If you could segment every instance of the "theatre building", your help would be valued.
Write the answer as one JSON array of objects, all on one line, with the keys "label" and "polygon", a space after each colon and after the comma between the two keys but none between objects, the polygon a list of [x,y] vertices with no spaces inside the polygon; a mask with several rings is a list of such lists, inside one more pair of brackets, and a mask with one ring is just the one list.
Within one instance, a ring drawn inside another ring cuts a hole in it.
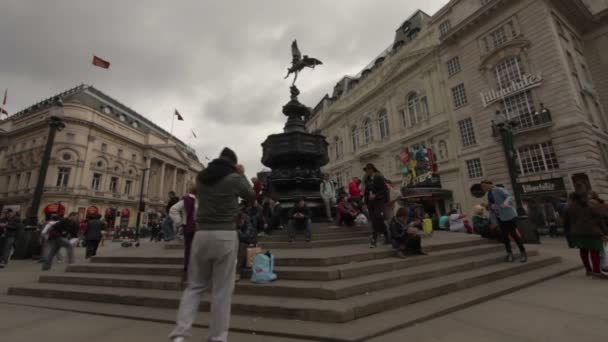
[{"label": "theatre building", "polygon": [[39,215],[41,222],[49,213],[78,212],[82,219],[87,213],[100,213],[112,227],[135,227],[143,181],[143,200],[146,205],[143,223],[156,217],[165,210],[169,191],[174,190],[178,195],[185,194],[189,186],[193,185],[196,174],[203,168],[194,150],[140,114],[91,86],[81,85],[40,102],[0,121],[0,206],[12,206],[18,208],[23,218],[27,216],[36,184],[49,129],[48,119],[52,104],[61,99],[64,104],[62,112],[65,128],[57,133],[52,149]]}]

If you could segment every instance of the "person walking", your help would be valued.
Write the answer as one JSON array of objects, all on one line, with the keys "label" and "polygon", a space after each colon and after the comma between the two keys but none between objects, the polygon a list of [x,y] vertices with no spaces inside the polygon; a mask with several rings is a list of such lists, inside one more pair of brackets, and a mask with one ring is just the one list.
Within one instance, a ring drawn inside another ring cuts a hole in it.
[{"label": "person walking", "polygon": [[5,211],[5,215],[0,221],[1,228],[0,229],[0,246],[1,250],[0,259],[0,268],[4,268],[9,261],[17,233],[19,229],[20,223],[13,210],[9,208]]},{"label": "person walking", "polygon": [[196,197],[197,191],[196,185],[190,189],[188,194],[170,208],[169,213],[174,225],[176,231],[179,231],[181,226],[184,237],[184,266],[182,276],[182,283],[185,283],[187,280],[189,260],[190,260],[192,242],[196,231],[195,217],[198,209],[198,201]]},{"label": "person walking", "polygon": [[68,256],[68,263],[70,264],[74,262],[74,245],[70,244],[70,239],[76,237],[78,233],[78,213],[72,211],[67,218],[63,218],[50,227],[48,234],[49,252],[44,263],[41,270],[46,271],[50,270],[55,256],[62,247],[66,248]]},{"label": "person walking", "polygon": [[102,238],[102,232],[105,228],[103,223],[101,221],[101,215],[97,214],[91,214],[86,222],[86,227],[83,235],[86,242],[86,251],[85,258],[88,259],[93,256],[95,256],[100,242]]},{"label": "person walking", "polygon": [[191,327],[198,311],[202,293],[211,289],[211,298],[208,341],[219,342],[227,342],[232,298],[235,281],[235,274],[239,241],[235,226],[235,220],[239,210],[239,198],[249,201],[255,200],[255,194],[245,175],[244,167],[237,163],[237,156],[230,148],[224,148],[219,157],[210,162],[207,168],[197,175],[197,186],[198,208],[196,220],[196,232],[192,243],[187,286],[182,296],[178,310],[176,326],[169,336],[173,342],[182,342],[191,335]]},{"label": "person walking", "polygon": [[604,248],[604,243],[608,241],[608,230],[601,213],[594,207],[590,206],[585,193],[576,192],[569,195],[569,203],[564,216],[564,225],[570,230],[572,246],[579,248],[580,255],[582,262],[585,267],[587,275],[605,279],[608,277],[601,272],[600,255]]},{"label": "person walking", "polygon": [[498,224],[500,228],[501,238],[504,244],[507,253],[506,260],[508,262],[514,262],[509,236],[516,242],[521,255],[520,262],[527,262],[527,254],[522,240],[516,230],[517,220],[518,215],[513,203],[513,197],[508,191],[500,187],[496,187],[490,180],[483,180],[481,184],[483,191],[487,193],[489,205],[495,213],[498,220]]},{"label": "person walking", "polygon": [[363,170],[366,174],[365,179],[366,188],[365,189],[365,197],[369,212],[373,231],[370,243],[370,248],[375,248],[377,245],[377,239],[379,234],[383,234],[385,238],[385,244],[390,243],[387,232],[387,227],[384,218],[385,212],[389,197],[389,191],[384,177],[372,163],[368,163]]},{"label": "person walking", "polygon": [[335,201],[335,189],[333,183],[329,179],[329,174],[325,173],[323,176],[323,179],[320,185],[320,194],[325,206],[326,214],[327,218],[329,222],[333,222],[334,220],[332,216],[331,210],[332,206]]}]

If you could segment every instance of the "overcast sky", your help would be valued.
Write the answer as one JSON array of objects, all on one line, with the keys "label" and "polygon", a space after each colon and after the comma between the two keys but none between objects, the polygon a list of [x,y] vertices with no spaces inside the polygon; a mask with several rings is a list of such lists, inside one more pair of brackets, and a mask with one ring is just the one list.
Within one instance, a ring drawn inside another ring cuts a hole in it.
[{"label": "overcast sky", "polygon": [[[168,130],[171,124],[173,109],[177,107],[186,120],[175,124],[174,134],[195,148],[201,160],[216,157],[223,146],[233,147],[251,175],[262,169],[260,145],[269,134],[281,132],[285,121],[281,108],[289,99],[289,81],[282,79],[291,60],[290,43],[296,37],[303,53],[319,58],[324,64],[312,72],[308,69],[301,73],[297,83],[301,91],[300,101],[313,108],[325,93],[331,93],[334,84],[345,74],[354,75],[392,42],[396,28],[419,8],[431,15],[448,0],[303,0],[188,0],[181,1],[129,0],[80,1],[72,0],[1,0],[0,5],[0,89],[9,88],[7,110],[12,114],[40,100],[82,83],[91,84]],[[109,70],[91,67],[93,53],[113,63]],[[190,138],[190,128],[194,129],[199,138]]]}]

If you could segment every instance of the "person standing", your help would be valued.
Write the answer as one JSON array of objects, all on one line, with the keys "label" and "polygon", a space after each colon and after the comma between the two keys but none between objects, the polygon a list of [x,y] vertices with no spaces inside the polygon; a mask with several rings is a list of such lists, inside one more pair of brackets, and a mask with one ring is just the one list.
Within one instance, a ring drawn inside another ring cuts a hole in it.
[{"label": "person standing", "polygon": [[0,219],[0,223],[3,227],[0,230],[0,237],[1,249],[2,253],[0,255],[0,268],[4,268],[6,264],[8,264],[17,233],[19,229],[20,223],[13,210],[9,208],[5,212],[5,218]]},{"label": "person standing", "polygon": [[190,189],[188,194],[170,208],[169,213],[174,225],[176,231],[181,227],[182,228],[184,237],[184,266],[182,276],[182,283],[187,282],[188,268],[191,252],[192,241],[193,241],[196,230],[195,218],[198,207],[198,201],[196,197],[197,189],[195,186]]},{"label": "person standing", "polygon": [[329,174],[325,173],[323,176],[323,179],[320,185],[320,194],[325,206],[326,214],[327,218],[329,222],[333,222],[334,220],[332,217],[331,209],[333,204],[335,201],[335,189],[333,183],[329,179]]},{"label": "person standing", "polygon": [[569,205],[565,212],[564,221],[564,225],[570,230],[572,246],[579,248],[581,260],[586,269],[587,275],[602,278],[608,278],[608,276],[601,273],[600,255],[604,248],[604,243],[608,241],[608,230],[601,213],[598,211],[593,202],[590,206],[585,193],[576,192],[569,195]]},{"label": "person standing", "polygon": [[370,248],[375,248],[377,245],[377,239],[379,234],[383,234],[385,238],[385,244],[391,243],[388,239],[387,228],[384,218],[384,216],[389,197],[389,191],[384,177],[372,163],[368,163],[363,170],[366,172],[365,182],[366,186],[365,191],[365,197],[371,219],[373,233],[370,243]]},{"label": "person standing", "polygon": [[102,238],[102,232],[105,228],[103,223],[101,221],[101,215],[97,214],[92,214],[86,222],[86,227],[83,235],[86,242],[86,251],[85,258],[87,259],[93,256],[95,256],[100,242]]},{"label": "person standing", "polygon": [[512,252],[511,245],[509,237],[511,237],[516,243],[520,251],[521,257],[520,262],[527,262],[527,254],[522,240],[516,230],[518,214],[513,204],[513,197],[508,191],[500,187],[496,187],[490,180],[483,180],[481,184],[483,191],[487,193],[489,204],[496,214],[500,230],[502,242],[503,241],[507,253],[506,260],[508,262],[513,262],[514,258]]},{"label": "person standing", "polygon": [[63,218],[50,227],[48,234],[49,252],[43,265],[41,270],[45,271],[50,270],[54,257],[62,247],[66,248],[68,256],[68,263],[70,264],[74,262],[74,246],[70,243],[70,239],[77,236],[78,232],[78,213],[72,211],[67,218]]},{"label": "person standing", "polygon": [[198,208],[196,220],[196,232],[192,243],[187,286],[182,296],[178,311],[176,326],[168,337],[174,342],[181,342],[191,335],[191,328],[199,307],[201,296],[206,291],[212,289],[210,314],[209,335],[208,341],[226,342],[229,328],[232,296],[235,282],[235,272],[239,241],[235,226],[235,220],[239,210],[239,198],[249,201],[255,200],[255,194],[245,175],[244,167],[237,163],[237,156],[230,148],[224,148],[219,157],[210,162],[207,168],[197,175],[197,186]]}]

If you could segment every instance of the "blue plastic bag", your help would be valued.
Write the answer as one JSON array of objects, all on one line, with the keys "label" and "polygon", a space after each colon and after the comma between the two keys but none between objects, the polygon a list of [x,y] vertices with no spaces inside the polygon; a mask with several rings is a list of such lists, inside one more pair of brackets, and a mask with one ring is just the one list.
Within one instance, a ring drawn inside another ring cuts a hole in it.
[{"label": "blue plastic bag", "polygon": [[261,253],[256,255],[253,263],[252,270],[251,281],[255,283],[266,283],[271,282],[277,279],[277,276],[274,272],[274,256],[269,252]]}]

